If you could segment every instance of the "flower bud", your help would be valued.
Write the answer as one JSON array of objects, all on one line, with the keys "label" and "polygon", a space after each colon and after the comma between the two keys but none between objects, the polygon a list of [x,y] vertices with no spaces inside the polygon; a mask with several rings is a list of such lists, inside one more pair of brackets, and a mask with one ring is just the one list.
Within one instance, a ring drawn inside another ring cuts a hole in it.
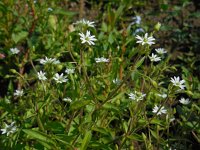
[{"label": "flower bud", "polygon": [[154,27],[155,30],[158,31],[160,30],[161,24],[159,21]]}]

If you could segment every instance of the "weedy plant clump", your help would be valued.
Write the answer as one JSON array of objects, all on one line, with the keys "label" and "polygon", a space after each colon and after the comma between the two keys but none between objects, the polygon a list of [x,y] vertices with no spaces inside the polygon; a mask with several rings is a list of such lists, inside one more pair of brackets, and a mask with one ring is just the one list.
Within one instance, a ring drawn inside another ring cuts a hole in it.
[{"label": "weedy plant clump", "polygon": [[124,150],[145,149],[149,150],[192,149],[194,144],[199,145],[200,141],[200,129],[199,120],[200,108],[198,102],[198,95],[193,92],[194,86],[199,85],[198,77],[188,76],[187,72],[183,72],[176,68],[177,64],[170,63],[171,57],[170,51],[159,42],[159,33],[163,22],[155,24],[151,27],[146,27],[141,17],[137,14],[133,17],[131,23],[123,24],[123,11],[130,7],[131,1],[120,1],[119,7],[111,9],[111,5],[107,5],[106,14],[102,18],[94,20],[83,18],[75,20],[76,12],[66,11],[64,4],[48,3],[41,1],[9,1],[3,0],[0,4],[1,27],[0,32],[1,37],[0,44],[1,82],[0,113],[0,149],[51,149],[55,150],[68,149],[78,149],[82,150],[93,149],[111,150],[115,149]]}]

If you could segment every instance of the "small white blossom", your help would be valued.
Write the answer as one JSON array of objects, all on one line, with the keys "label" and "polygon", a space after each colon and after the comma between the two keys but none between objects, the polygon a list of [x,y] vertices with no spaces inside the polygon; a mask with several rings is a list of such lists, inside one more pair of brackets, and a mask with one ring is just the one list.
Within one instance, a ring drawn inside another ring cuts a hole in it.
[{"label": "small white blossom", "polygon": [[182,98],[178,101],[181,103],[185,105],[188,105],[190,102],[191,101],[187,98],[188,99]]},{"label": "small white blossom", "polygon": [[131,25],[134,24],[140,24],[141,22],[141,17],[140,16],[136,16],[131,19],[135,20],[131,23]]},{"label": "small white blossom", "polygon": [[116,78],[115,80],[114,78],[112,82],[115,84],[119,85],[121,81],[119,80],[121,79]]},{"label": "small white blossom", "polygon": [[86,25],[86,26],[90,27],[94,27],[94,23],[96,22],[92,22],[88,20],[84,19],[83,19],[79,21],[78,21],[75,23],[74,24]]},{"label": "small white blossom", "polygon": [[148,37],[148,33],[145,33],[144,37],[142,37],[138,35],[136,35],[136,39],[139,40],[135,43],[141,43],[139,44],[146,45],[144,44],[150,45],[155,44],[154,40],[156,39],[152,37],[153,36]]},{"label": "small white blossom", "polygon": [[[153,113],[157,113],[157,115],[166,114],[167,113],[167,110],[164,108],[164,106],[161,107],[160,110],[159,110],[159,107],[156,105],[154,106],[153,111],[152,111]],[[159,110],[159,111],[158,110]]]},{"label": "small white blossom", "polygon": [[184,85],[185,81],[186,80],[180,80],[180,79],[179,75],[178,77],[173,76],[175,77],[170,79],[172,80],[170,80],[174,86],[177,86],[181,89],[183,89],[187,86]]},{"label": "small white blossom", "polygon": [[143,100],[143,98],[147,95],[140,92],[134,91],[134,93],[129,93],[128,96],[129,94],[129,99],[138,101]]},{"label": "small white blossom", "polygon": [[11,53],[13,54],[17,54],[21,51],[19,49],[15,48],[10,48]]},{"label": "small white blossom", "polygon": [[76,69],[71,68],[67,68],[65,71],[65,73],[69,74],[73,74],[75,70]]},{"label": "small white blossom", "polygon": [[46,73],[41,71],[39,72],[37,72],[37,73],[39,80],[43,80],[43,81],[47,79],[45,75]]},{"label": "small white blossom", "polygon": [[103,57],[99,58],[95,58],[96,63],[106,62],[110,62],[108,61],[110,60]]},{"label": "small white blossom", "polygon": [[63,74],[63,72],[60,76],[58,73],[56,73],[53,78],[56,82],[57,83],[63,83],[68,81],[68,80]]},{"label": "small white blossom", "polygon": [[143,32],[145,31],[141,28],[137,28],[134,33],[135,34],[140,33],[138,32]]},{"label": "small white blossom", "polygon": [[49,58],[45,57],[45,59],[40,59],[40,64],[44,64],[42,65],[49,64],[59,64],[60,62],[61,61],[54,59],[56,58]]},{"label": "small white blossom", "polygon": [[167,53],[167,51],[163,48],[159,48],[155,49],[156,52],[161,55],[165,53]]},{"label": "small white blossom", "polygon": [[14,94],[14,96],[21,96],[19,97],[23,96],[24,93],[23,90],[16,90]]},{"label": "small white blossom", "polygon": [[170,118],[169,121],[172,122],[176,119],[174,118]]},{"label": "small white blossom", "polygon": [[7,134],[7,136],[8,136],[13,133],[16,132],[17,129],[15,125],[14,127],[15,122],[13,122],[9,125],[8,126],[5,122],[5,127],[6,128],[2,129],[1,128],[2,134]]},{"label": "small white blossom", "polygon": [[157,94],[158,96],[163,98],[167,98],[167,94],[163,93],[165,94]]},{"label": "small white blossom", "polygon": [[155,54],[153,52],[151,56],[149,56],[149,57],[152,62],[157,62],[161,60],[162,59]]},{"label": "small white blossom", "polygon": [[54,11],[53,10],[52,8],[48,8],[49,13],[50,11]]},{"label": "small white blossom", "polygon": [[82,34],[84,33],[79,33],[81,41],[83,41],[80,43],[86,43],[86,42],[90,45],[94,45],[96,44],[92,41],[96,41],[97,40],[94,35],[90,35],[90,31],[87,30],[86,33],[86,35]]},{"label": "small white blossom", "polygon": [[71,98],[67,97],[63,99],[63,101],[71,103],[72,102]]}]

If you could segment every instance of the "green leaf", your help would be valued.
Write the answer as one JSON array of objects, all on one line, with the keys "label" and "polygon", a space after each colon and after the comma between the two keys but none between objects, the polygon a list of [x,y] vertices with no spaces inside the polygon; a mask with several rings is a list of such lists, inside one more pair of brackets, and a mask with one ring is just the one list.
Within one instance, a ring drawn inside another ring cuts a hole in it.
[{"label": "green leaf", "polygon": [[109,103],[105,103],[103,106],[104,109],[113,110],[111,111],[119,112],[119,108],[114,105],[115,104]]},{"label": "green leaf", "polygon": [[44,146],[47,145],[51,144],[49,145],[54,146],[57,144],[51,139],[50,138],[47,134],[41,132],[28,129],[23,129],[23,133],[24,132],[28,135],[41,142],[41,145],[43,143],[45,143],[45,145],[43,144]]},{"label": "green leaf", "polygon": [[135,133],[127,137],[130,138],[128,139],[139,141],[144,141],[142,136],[138,134]]},{"label": "green leaf", "polygon": [[135,66],[136,69],[140,67],[144,61],[145,57],[145,56],[137,62]]},{"label": "green leaf", "polygon": [[22,40],[26,38],[28,36],[28,32],[24,31],[20,31],[22,32],[14,33],[12,35],[12,40],[16,43],[17,43]]},{"label": "green leaf", "polygon": [[91,139],[92,135],[91,131],[87,131],[89,132],[86,132],[85,136],[82,142],[81,149],[82,150],[86,150],[89,143]]},{"label": "green leaf", "polygon": [[69,16],[73,16],[77,14],[77,12],[67,11],[63,9],[55,9],[57,10],[53,11],[53,14],[64,15]]},{"label": "green leaf", "polygon": [[156,138],[158,141],[159,137],[156,133],[155,131],[151,130],[150,131],[154,138]]},{"label": "green leaf", "polygon": [[73,110],[79,109],[85,106],[91,102],[88,100],[79,100],[74,102],[70,105],[70,109]]}]

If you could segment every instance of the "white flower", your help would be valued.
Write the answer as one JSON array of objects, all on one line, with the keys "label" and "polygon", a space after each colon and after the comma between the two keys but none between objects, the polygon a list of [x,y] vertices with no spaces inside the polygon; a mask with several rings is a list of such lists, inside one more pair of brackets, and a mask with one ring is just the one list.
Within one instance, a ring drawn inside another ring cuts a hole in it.
[{"label": "white flower", "polygon": [[47,79],[45,75],[46,73],[41,71],[39,72],[37,72],[37,73],[39,80],[46,80]]},{"label": "white flower", "polygon": [[106,62],[110,62],[108,61],[110,60],[103,57],[99,58],[95,58],[96,63]]},{"label": "white flower", "polygon": [[83,19],[79,21],[78,21],[75,23],[74,24],[86,25],[86,26],[90,27],[94,27],[94,23],[96,22],[92,22],[88,20]]},{"label": "white flower", "polygon": [[134,33],[135,34],[140,33],[138,32],[143,32],[145,31],[141,28],[137,28]]},{"label": "white flower", "polygon": [[175,77],[170,79],[172,80],[169,80],[174,84],[172,85],[177,86],[181,89],[183,89],[187,86],[184,85],[185,81],[186,80],[180,80],[180,79],[179,75],[178,77],[173,76]]},{"label": "white flower", "polygon": [[151,56],[149,56],[149,57],[152,62],[157,62],[161,60],[162,59],[155,54],[153,52]]},{"label": "white flower", "polygon": [[2,134],[7,134],[7,136],[8,136],[13,133],[16,132],[17,129],[15,125],[14,127],[15,122],[13,122],[9,125],[8,126],[5,122],[5,127],[6,128],[2,129],[1,128]]},{"label": "white flower", "polygon": [[170,118],[169,121],[172,122],[176,119],[174,118]]},{"label": "white flower", "polygon": [[49,13],[50,11],[54,11],[53,10],[52,8],[48,8]]},{"label": "white flower", "polygon": [[14,94],[14,96],[23,96],[24,93],[23,90],[16,90]]},{"label": "white flower", "polygon": [[134,24],[140,24],[141,22],[141,17],[140,16],[136,16],[131,19],[135,20],[131,23],[131,25]]},{"label": "white flower", "polygon": [[61,61],[54,59],[56,58],[49,58],[45,57],[45,59],[40,59],[40,64],[44,64],[42,65],[49,64],[59,64],[60,62]]},{"label": "white flower", "polygon": [[75,69],[71,68],[73,69],[70,68],[67,68],[65,71],[65,73],[69,74],[73,74]]},{"label": "white flower", "polygon": [[161,55],[165,53],[167,53],[167,51],[163,48],[159,48],[155,49],[156,52]]},{"label": "white flower", "polygon": [[129,99],[138,101],[143,100],[143,98],[147,95],[140,92],[134,91],[134,93],[127,94],[129,95]]},{"label": "white flower", "polygon": [[94,45],[96,44],[92,41],[96,41],[97,40],[94,35],[90,35],[90,31],[87,30],[86,33],[86,35],[82,34],[84,33],[79,33],[81,41],[83,42],[81,43],[86,43],[86,42],[90,45]]},{"label": "white flower", "polygon": [[152,112],[155,113],[157,113],[157,115],[166,114],[167,112],[167,111],[164,107],[163,105],[160,109],[159,111],[159,107],[156,105],[155,105]]},{"label": "white flower", "polygon": [[185,105],[188,105],[190,102],[191,101],[187,98],[188,99],[182,98],[178,101],[181,103]]},{"label": "white flower", "polygon": [[68,80],[64,75],[63,77],[63,72],[60,76],[58,73],[56,73],[53,78],[56,82],[57,83],[63,83],[68,81]]},{"label": "white flower", "polygon": [[165,94],[157,94],[158,96],[163,98],[167,98],[167,94],[163,93]]},{"label": "white flower", "polygon": [[11,53],[13,54],[17,54],[21,51],[19,49],[15,48],[10,48]]},{"label": "white flower", "polygon": [[72,102],[71,98],[67,97],[63,99],[63,101],[71,103]]},{"label": "white flower", "polygon": [[119,85],[121,81],[119,80],[121,79],[116,78],[115,80],[114,78],[112,82],[115,84]]},{"label": "white flower", "polygon": [[143,45],[147,44],[150,45],[155,44],[155,42],[152,42],[156,39],[152,37],[153,36],[148,37],[148,33],[145,33],[144,37],[142,37],[138,35],[136,35],[136,39],[137,39],[139,40],[135,43],[141,43]]}]

